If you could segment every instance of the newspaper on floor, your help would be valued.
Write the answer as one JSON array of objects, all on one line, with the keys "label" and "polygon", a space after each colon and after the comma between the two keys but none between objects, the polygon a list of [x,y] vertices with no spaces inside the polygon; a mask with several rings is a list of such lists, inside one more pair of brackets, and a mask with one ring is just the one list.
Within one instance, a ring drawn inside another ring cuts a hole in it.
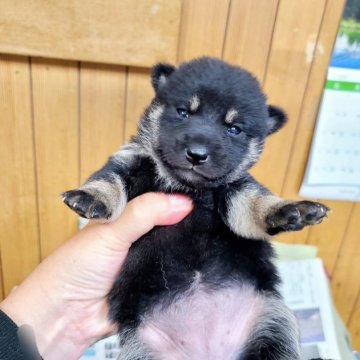
[{"label": "newspaper on floor", "polygon": [[334,308],[328,281],[322,261],[319,258],[312,259],[291,261],[279,261],[278,266],[282,280],[281,291],[286,303],[294,313],[300,326],[302,350],[303,360],[318,358],[340,360],[350,360],[355,359],[350,350],[348,333],[337,314]]},{"label": "newspaper on floor", "polygon": [[[286,261],[278,261],[278,268],[283,281],[280,290],[287,304],[294,312],[300,326],[303,360],[319,358],[337,360],[352,360],[356,359],[350,349],[348,332],[337,314],[334,308],[327,278],[324,269],[322,261],[317,258],[309,259]],[[87,350],[87,351],[80,360],[97,360],[116,359],[119,355],[119,344],[117,336],[112,336],[99,342]]]}]

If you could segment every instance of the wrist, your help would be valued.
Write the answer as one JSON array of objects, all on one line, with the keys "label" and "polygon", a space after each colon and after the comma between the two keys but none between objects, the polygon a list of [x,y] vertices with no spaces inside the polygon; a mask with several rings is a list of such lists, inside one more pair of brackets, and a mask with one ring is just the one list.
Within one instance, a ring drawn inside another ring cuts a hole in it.
[{"label": "wrist", "polygon": [[[51,290],[44,288],[36,275],[36,271],[32,275],[13,291],[9,295],[0,305],[0,309],[6,313],[14,322],[18,326],[27,325],[31,327],[35,335],[36,345],[41,356],[47,360],[78,359],[86,349],[95,339],[90,336],[84,329],[82,324],[76,324],[72,319],[65,301],[59,297],[55,298],[50,297]],[[55,291],[54,295],[59,293]],[[81,327],[83,331],[79,331]]]}]

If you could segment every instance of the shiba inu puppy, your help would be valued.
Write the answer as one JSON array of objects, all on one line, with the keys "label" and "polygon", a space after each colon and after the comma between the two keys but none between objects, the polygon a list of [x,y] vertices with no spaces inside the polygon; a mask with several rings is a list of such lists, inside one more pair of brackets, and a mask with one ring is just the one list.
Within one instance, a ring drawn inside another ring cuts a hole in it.
[{"label": "shiba inu puppy", "polygon": [[282,109],[268,104],[256,78],[246,71],[213,58],[201,58],[176,67],[166,64],[158,64],[153,68],[152,79],[155,96],[141,119],[137,135],[110,158],[104,167],[91,176],[79,189],[68,191],[63,194],[65,203],[82,217],[111,221],[119,217],[128,200],[148,191],[184,193],[194,200],[194,211],[178,225],[157,227],[133,244],[121,273],[109,295],[110,318],[119,325],[122,346],[121,359],[134,360],[206,360],[300,360],[298,327],[292,314],[285,305],[278,291],[279,278],[272,261],[273,252],[269,237],[280,232],[297,230],[321,222],[328,210],[323,204],[307,201],[290,201],[279,198],[255,180],[248,172],[261,155],[266,137],[280,129],[286,123],[286,116]]}]

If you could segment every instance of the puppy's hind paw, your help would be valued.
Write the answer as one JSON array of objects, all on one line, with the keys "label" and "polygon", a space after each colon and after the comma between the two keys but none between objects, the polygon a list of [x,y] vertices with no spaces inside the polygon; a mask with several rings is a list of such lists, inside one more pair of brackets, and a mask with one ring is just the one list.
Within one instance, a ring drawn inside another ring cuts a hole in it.
[{"label": "puppy's hind paw", "polygon": [[74,211],[80,216],[89,219],[108,219],[112,216],[111,212],[102,201],[96,199],[93,195],[82,190],[70,190],[62,193],[64,203]]},{"label": "puppy's hind paw", "polygon": [[274,212],[269,214],[266,219],[267,229],[268,234],[273,235],[283,231],[295,231],[302,230],[306,226],[320,223],[327,214],[330,209],[323,204],[309,201],[301,201],[297,202],[289,203],[277,209]]}]

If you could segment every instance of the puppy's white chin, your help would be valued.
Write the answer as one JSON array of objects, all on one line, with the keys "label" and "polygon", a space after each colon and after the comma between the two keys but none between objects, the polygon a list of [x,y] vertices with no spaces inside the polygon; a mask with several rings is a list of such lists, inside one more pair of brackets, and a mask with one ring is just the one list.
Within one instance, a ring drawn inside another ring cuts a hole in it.
[{"label": "puppy's white chin", "polygon": [[198,189],[205,188],[211,188],[216,187],[220,185],[218,178],[211,178],[204,175],[195,169],[173,169],[171,172],[178,182],[182,183],[183,185]]}]

